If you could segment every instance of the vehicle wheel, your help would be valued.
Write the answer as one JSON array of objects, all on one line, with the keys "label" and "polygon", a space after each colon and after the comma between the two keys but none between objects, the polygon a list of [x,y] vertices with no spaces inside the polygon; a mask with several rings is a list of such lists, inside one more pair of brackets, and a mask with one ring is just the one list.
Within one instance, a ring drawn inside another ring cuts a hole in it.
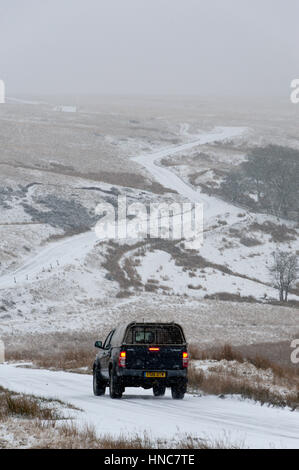
[{"label": "vehicle wheel", "polygon": [[102,381],[99,380],[96,370],[94,370],[93,373],[93,391],[95,396],[101,396],[105,394],[106,388],[106,384]]},{"label": "vehicle wheel", "polygon": [[119,383],[117,377],[112,370],[110,373],[110,382],[109,387],[110,397],[114,399],[120,399],[124,390],[124,389]]},{"label": "vehicle wheel", "polygon": [[172,398],[175,399],[183,399],[186,392],[186,384],[182,383],[178,383],[178,384],[172,386],[171,388]]},{"label": "vehicle wheel", "polygon": [[159,396],[163,396],[165,395],[166,387],[164,384],[157,384],[153,385],[153,392],[154,396],[159,397]]}]

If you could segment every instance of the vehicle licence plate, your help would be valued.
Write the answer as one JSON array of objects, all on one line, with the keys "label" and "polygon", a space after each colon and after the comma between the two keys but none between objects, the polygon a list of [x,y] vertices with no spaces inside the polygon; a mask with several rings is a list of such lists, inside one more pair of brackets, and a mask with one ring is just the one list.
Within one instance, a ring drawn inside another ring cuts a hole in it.
[{"label": "vehicle licence plate", "polygon": [[145,372],[145,377],[150,378],[165,378],[166,376],[166,372]]}]

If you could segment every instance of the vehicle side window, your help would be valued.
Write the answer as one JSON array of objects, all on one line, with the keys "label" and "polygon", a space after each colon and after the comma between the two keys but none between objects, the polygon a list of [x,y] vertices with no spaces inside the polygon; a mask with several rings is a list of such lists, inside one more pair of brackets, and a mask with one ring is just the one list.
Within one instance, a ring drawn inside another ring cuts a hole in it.
[{"label": "vehicle side window", "polygon": [[118,346],[119,338],[119,330],[117,327],[114,331],[114,333],[111,338],[110,345],[113,347]]},{"label": "vehicle side window", "polygon": [[110,346],[111,339],[115,331],[116,330],[112,330],[108,335],[104,343],[103,348],[104,349],[108,349]]},{"label": "vehicle side window", "polygon": [[125,342],[128,344],[133,344],[133,328],[130,328],[127,333],[126,335]]}]

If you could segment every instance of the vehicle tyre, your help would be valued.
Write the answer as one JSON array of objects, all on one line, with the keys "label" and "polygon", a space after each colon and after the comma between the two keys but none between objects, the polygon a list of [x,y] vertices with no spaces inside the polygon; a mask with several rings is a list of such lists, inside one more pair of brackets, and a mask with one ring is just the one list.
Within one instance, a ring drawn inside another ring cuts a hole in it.
[{"label": "vehicle tyre", "polygon": [[109,387],[110,397],[114,399],[120,399],[122,396],[124,389],[119,382],[118,379],[113,370],[111,370],[110,375],[110,382]]},{"label": "vehicle tyre", "polygon": [[182,383],[180,383],[173,385],[171,388],[172,398],[175,399],[183,399],[186,392],[186,384]]},{"label": "vehicle tyre", "polygon": [[159,396],[163,396],[165,395],[166,387],[164,384],[154,384],[153,387],[153,392],[154,396],[159,397]]},{"label": "vehicle tyre", "polygon": [[97,369],[94,369],[93,374],[93,391],[95,396],[100,396],[104,395],[106,390],[106,386],[105,382],[101,381],[98,376],[99,375],[96,370]]}]

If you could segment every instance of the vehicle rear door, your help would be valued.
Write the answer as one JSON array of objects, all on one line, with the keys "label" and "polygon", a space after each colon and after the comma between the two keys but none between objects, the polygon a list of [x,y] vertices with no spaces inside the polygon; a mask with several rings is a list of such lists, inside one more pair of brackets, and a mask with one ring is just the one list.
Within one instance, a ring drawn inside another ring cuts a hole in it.
[{"label": "vehicle rear door", "polygon": [[142,370],[145,368],[145,364],[147,351],[147,346],[143,345],[129,345],[131,346],[126,346],[126,355],[127,353],[126,362],[126,367],[129,369],[133,369]]},{"label": "vehicle rear door", "polygon": [[147,348],[145,362],[145,368],[151,370],[174,370],[181,369],[183,364],[182,360],[184,347],[184,338],[181,329],[176,325],[171,325],[163,326],[155,325],[155,336],[156,346],[151,345]]},{"label": "vehicle rear door", "polygon": [[165,345],[154,347],[148,346],[146,351],[145,360],[145,369],[150,371],[153,370],[175,370],[182,369],[183,347],[179,346],[171,345]]}]

